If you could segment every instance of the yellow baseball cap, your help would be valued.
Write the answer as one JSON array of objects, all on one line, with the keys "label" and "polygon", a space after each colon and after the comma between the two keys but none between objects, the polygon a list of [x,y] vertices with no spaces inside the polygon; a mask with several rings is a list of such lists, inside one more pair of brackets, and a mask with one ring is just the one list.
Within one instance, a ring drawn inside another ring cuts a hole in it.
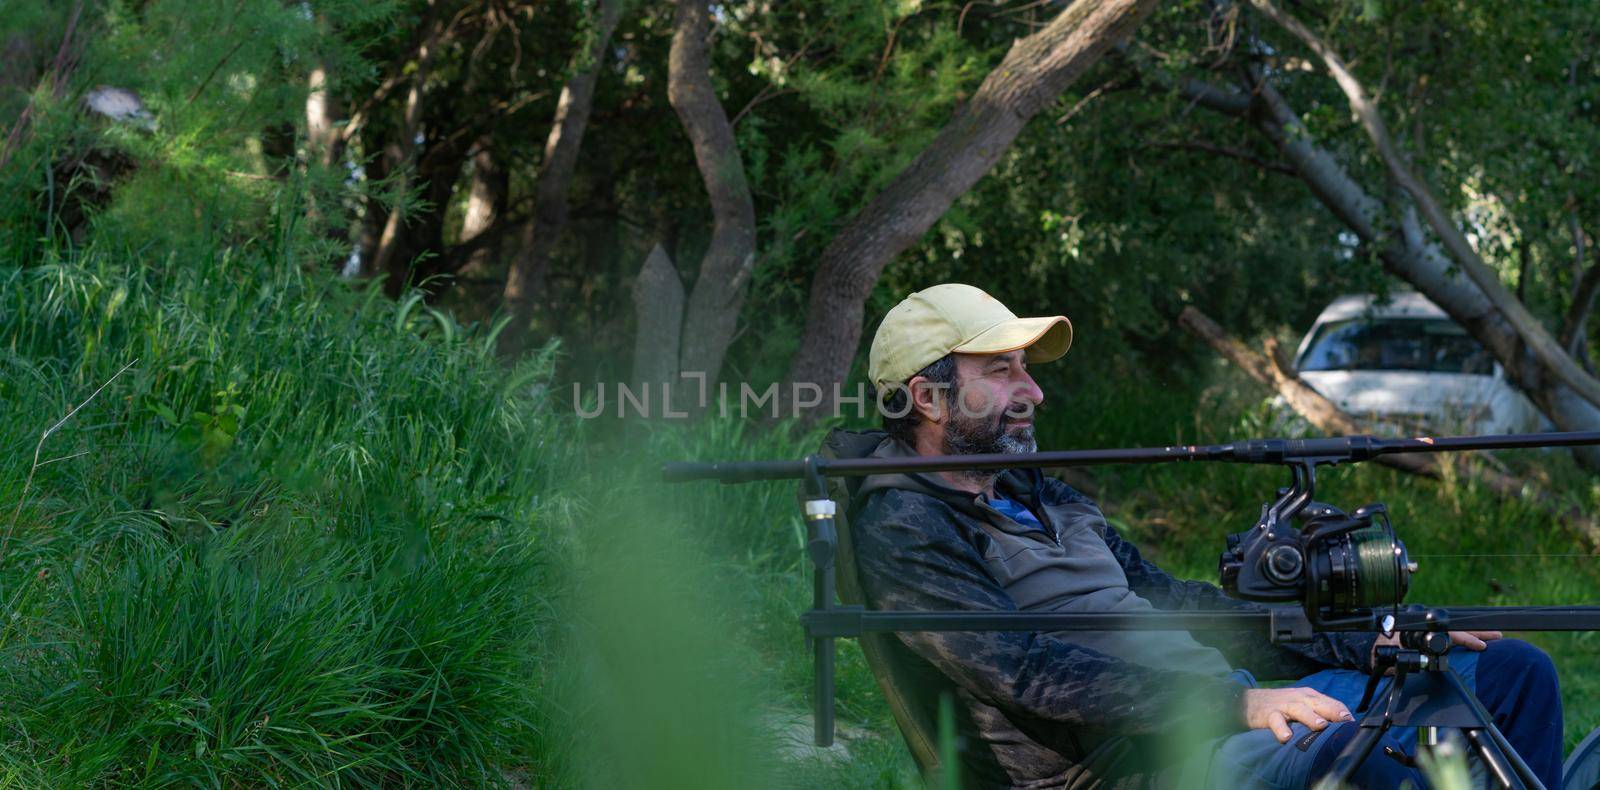
[{"label": "yellow baseball cap", "polygon": [[888,311],[873,339],[869,355],[869,378],[881,393],[887,385],[904,382],[928,365],[950,353],[993,354],[1026,348],[1025,359],[1030,363],[1044,363],[1060,358],[1070,347],[1073,335],[1070,322],[1064,315],[1019,318],[995,298],[975,287],[956,283],[939,284],[912,294]]}]

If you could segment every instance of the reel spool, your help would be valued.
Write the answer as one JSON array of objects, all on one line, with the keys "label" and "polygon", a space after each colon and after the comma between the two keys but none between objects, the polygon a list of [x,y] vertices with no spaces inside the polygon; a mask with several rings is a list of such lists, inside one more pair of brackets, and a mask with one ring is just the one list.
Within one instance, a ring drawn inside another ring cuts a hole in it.
[{"label": "reel spool", "polygon": [[1419,569],[1396,536],[1383,504],[1368,505],[1348,514],[1326,504],[1310,503],[1298,514],[1304,523],[1299,529],[1272,518],[1270,507],[1254,529],[1230,536],[1218,568],[1223,586],[1229,593],[1245,599],[1268,602],[1299,601],[1313,623],[1323,624],[1369,615],[1375,610],[1400,607],[1409,588],[1410,576]]}]

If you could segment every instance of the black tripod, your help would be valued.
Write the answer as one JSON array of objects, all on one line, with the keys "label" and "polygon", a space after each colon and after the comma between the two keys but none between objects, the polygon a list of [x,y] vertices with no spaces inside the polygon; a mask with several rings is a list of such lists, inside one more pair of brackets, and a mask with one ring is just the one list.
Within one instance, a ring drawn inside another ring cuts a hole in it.
[{"label": "black tripod", "polygon": [[[1445,614],[1436,610],[1429,612],[1429,619],[1438,623],[1439,631],[1403,633],[1401,645],[1379,645],[1373,670],[1357,713],[1365,711],[1356,736],[1337,757],[1326,779],[1343,786],[1372,753],[1384,734],[1393,726],[1414,726],[1429,734],[1428,742],[1436,742],[1439,728],[1456,728],[1502,787],[1544,790],[1544,786],[1495,725],[1492,718],[1447,660],[1451,645]],[[1385,747],[1385,754],[1409,767],[1416,767],[1416,756],[1408,756],[1391,747]],[[1371,704],[1378,686],[1391,668],[1394,676],[1380,704]],[[1424,741],[1419,732],[1419,750]]]}]

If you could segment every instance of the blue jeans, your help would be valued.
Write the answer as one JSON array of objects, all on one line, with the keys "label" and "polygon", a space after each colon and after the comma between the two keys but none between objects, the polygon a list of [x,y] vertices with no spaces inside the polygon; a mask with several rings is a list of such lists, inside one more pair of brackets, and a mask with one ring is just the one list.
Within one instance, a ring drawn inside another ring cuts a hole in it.
[{"label": "blue jeans", "polygon": [[[1547,787],[1559,787],[1563,744],[1563,716],[1555,668],[1545,652],[1517,639],[1492,640],[1485,651],[1477,652],[1458,647],[1449,653],[1449,662],[1478,697],[1502,733]],[[1222,739],[1212,757],[1207,780],[1211,787],[1303,788],[1312,785],[1330,769],[1336,757],[1356,734],[1361,714],[1353,721],[1336,723],[1317,734],[1300,724],[1291,724],[1293,734],[1287,744],[1280,744],[1269,730],[1253,730]],[[1351,779],[1357,787],[1398,787],[1407,780],[1417,787],[1426,786],[1419,771],[1404,766],[1383,754],[1385,744],[1414,755],[1417,729],[1395,727],[1388,732]],[[1343,669],[1326,670],[1304,678],[1294,685],[1315,689],[1346,704],[1354,714],[1369,676]],[[1387,688],[1387,682],[1380,686],[1378,699]]]}]

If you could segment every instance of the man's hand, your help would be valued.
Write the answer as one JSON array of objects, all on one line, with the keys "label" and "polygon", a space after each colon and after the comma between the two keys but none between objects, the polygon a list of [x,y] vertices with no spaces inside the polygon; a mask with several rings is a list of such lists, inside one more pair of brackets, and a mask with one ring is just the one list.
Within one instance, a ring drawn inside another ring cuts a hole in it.
[{"label": "man's hand", "polygon": [[1288,722],[1297,721],[1316,731],[1321,731],[1333,722],[1352,720],[1352,715],[1342,702],[1308,688],[1291,687],[1276,689],[1249,689],[1244,692],[1245,720],[1251,729],[1270,729],[1280,743],[1287,743],[1293,734]]},{"label": "man's hand", "polygon": [[1463,646],[1474,651],[1481,651],[1486,649],[1488,641],[1501,639],[1503,635],[1500,631],[1450,631],[1449,635],[1453,644]]}]

